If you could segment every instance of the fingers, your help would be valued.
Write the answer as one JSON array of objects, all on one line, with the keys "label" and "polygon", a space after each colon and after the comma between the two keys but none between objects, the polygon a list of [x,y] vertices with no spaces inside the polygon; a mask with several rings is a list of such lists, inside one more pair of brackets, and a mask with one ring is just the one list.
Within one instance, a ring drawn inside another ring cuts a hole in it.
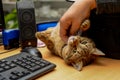
[{"label": "fingers", "polygon": [[[60,37],[61,37],[63,41],[67,43],[68,37],[72,35],[77,34],[75,33],[79,31],[78,30],[86,31],[87,30],[90,28],[90,20],[87,19],[81,23],[80,21],[73,21],[73,23],[66,23],[62,20],[60,23]],[[63,21],[63,22],[62,23],[62,21]],[[80,27],[80,25],[81,25],[81,26]]]},{"label": "fingers", "polygon": [[80,22],[78,21],[74,21],[76,22],[73,22],[71,27],[70,30],[70,35],[75,35],[76,33],[76,31],[77,33],[80,28]]},{"label": "fingers", "polygon": [[67,43],[68,37],[66,34],[67,34],[67,30],[63,28],[60,28],[60,36],[62,40],[66,43]]},{"label": "fingers", "polygon": [[80,27],[80,22],[76,21],[73,21],[73,23],[67,23],[63,22],[65,23],[62,22],[63,20],[60,22],[60,37],[61,37],[63,41],[67,43],[68,37],[72,35],[76,34],[76,32],[80,29],[79,25]]},{"label": "fingers", "polygon": [[60,22],[60,36],[62,40],[63,40],[66,44],[69,36],[68,33],[69,35],[69,28],[71,24],[66,22],[66,20],[64,23],[64,19],[61,19]]}]

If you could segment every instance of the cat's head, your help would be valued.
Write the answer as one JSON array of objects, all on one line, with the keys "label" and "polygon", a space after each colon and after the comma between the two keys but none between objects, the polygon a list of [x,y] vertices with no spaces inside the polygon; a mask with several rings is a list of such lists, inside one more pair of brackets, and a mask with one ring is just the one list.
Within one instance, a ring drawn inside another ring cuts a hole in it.
[{"label": "cat's head", "polygon": [[98,56],[102,56],[105,55],[103,52],[96,48],[94,42],[90,39],[85,37],[75,36],[71,36],[70,38],[69,36],[68,42],[66,48],[65,46],[66,50],[65,48],[64,51],[63,57],[66,63],[74,65],[72,66],[78,70],[81,70],[84,65],[85,65]]}]

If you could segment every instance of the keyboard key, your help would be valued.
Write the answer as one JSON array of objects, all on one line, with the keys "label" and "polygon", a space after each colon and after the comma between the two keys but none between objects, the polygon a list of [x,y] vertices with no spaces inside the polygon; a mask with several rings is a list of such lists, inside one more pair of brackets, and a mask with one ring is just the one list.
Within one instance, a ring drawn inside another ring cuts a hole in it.
[{"label": "keyboard key", "polygon": [[15,80],[19,78],[15,75],[13,75],[8,78],[11,80]]},{"label": "keyboard key", "polygon": [[4,71],[4,69],[0,67],[0,72]]},{"label": "keyboard key", "polygon": [[7,79],[1,75],[0,76],[0,80],[9,80]]}]

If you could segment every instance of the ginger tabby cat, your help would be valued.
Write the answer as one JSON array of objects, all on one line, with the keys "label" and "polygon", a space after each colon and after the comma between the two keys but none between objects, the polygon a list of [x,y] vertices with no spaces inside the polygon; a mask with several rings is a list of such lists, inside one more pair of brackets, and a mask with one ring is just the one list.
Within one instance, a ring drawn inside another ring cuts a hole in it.
[{"label": "ginger tabby cat", "polygon": [[[82,67],[90,63],[91,62],[100,55],[102,56],[105,55],[104,53],[97,49],[94,42],[90,39],[86,37],[83,37],[79,35],[70,36],[68,40],[67,44],[62,41],[60,37],[60,36],[59,32],[60,28],[59,22],[56,27],[52,28],[48,28],[47,30],[40,32],[36,32],[36,37],[45,43],[47,47],[51,52],[52,53],[59,56],[64,59],[64,61],[68,64],[72,65],[75,69],[80,70],[78,71],[82,70]],[[86,20],[82,23],[81,27],[90,26],[90,22],[88,19]]]}]

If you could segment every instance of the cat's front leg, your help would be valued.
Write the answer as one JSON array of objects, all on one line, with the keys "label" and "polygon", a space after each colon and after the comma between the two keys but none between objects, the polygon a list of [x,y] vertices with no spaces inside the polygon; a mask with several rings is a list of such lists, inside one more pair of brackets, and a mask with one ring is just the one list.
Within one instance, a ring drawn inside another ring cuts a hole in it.
[{"label": "cat's front leg", "polygon": [[78,36],[70,36],[68,40],[68,43],[67,43],[69,47],[73,47],[72,48],[77,46],[79,42]]}]

